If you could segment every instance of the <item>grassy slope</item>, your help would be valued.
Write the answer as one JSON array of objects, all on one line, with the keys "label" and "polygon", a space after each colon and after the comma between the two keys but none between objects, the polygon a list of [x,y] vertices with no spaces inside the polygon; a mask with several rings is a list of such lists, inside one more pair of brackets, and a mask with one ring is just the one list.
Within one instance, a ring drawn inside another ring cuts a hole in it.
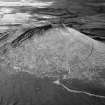
[{"label": "grassy slope", "polygon": [[[79,105],[77,104],[84,105],[88,105],[92,104],[97,105],[105,105],[105,100],[86,96],[86,95],[77,94],[73,94],[68,92],[64,89],[58,86],[53,85],[52,82],[53,81],[41,80],[39,78],[39,80],[32,75],[30,75],[26,73],[22,73],[14,75],[10,77],[6,76],[4,72],[4,68],[2,68],[3,72],[3,74],[1,71],[0,80],[1,80],[0,85],[1,101],[1,105],[5,105],[7,102],[7,105],[11,103],[11,102],[13,103],[18,102],[15,104],[23,105],[27,105],[27,103],[32,104],[29,102],[32,102],[37,105],[37,104],[40,105],[47,105],[48,103],[51,105],[65,105],[66,102],[66,105]],[[75,5],[77,6],[72,5],[72,7],[71,7],[69,3],[69,11],[72,8],[72,11],[77,12],[79,11],[80,15],[84,16],[83,17],[83,21],[84,23],[84,19],[85,19],[87,23],[87,19],[84,18],[85,16],[89,16],[94,14],[98,14],[99,12],[95,11],[97,10],[92,9],[92,12],[90,7],[87,7],[85,10],[84,7],[79,6]],[[81,81],[74,80],[74,81],[71,87],[70,80],[70,82],[66,81],[64,82],[68,87],[77,88],[83,88],[87,90],[88,91],[94,92],[94,88],[92,88],[96,85],[92,85],[92,86],[81,82]],[[33,57],[34,52],[31,52],[31,56],[30,57],[30,53],[27,52],[33,51],[34,48],[31,46],[33,48],[30,48],[30,44],[27,48],[28,49],[23,50],[27,55],[28,53],[30,60],[32,56]],[[32,60],[31,59],[29,63],[28,59],[26,54],[26,56],[24,54],[24,52],[21,53],[26,57],[27,62],[25,63],[30,66],[30,64]],[[43,57],[43,54],[40,50],[40,53],[37,54],[40,55]],[[63,53],[61,49],[60,52],[61,53],[57,53],[58,55]],[[95,90],[97,86],[100,87],[100,85],[99,84],[95,86]],[[53,46],[57,48],[57,47],[54,42]],[[77,18],[78,23],[79,25],[80,20]],[[59,6],[63,7],[62,4],[65,4],[63,3]],[[45,45],[47,43],[46,39],[45,41]],[[67,21],[69,23],[71,19]],[[6,71],[8,67],[5,67]],[[93,84],[97,82],[96,80],[95,82],[91,84]],[[93,21],[92,19],[89,24]],[[102,72],[103,77],[104,79],[104,75]],[[78,26],[77,24],[77,28],[81,26]],[[46,50],[44,52],[46,55]],[[53,50],[51,50],[51,55]],[[86,50],[87,52],[91,50]],[[83,13],[81,10],[83,10],[84,9]],[[27,42],[26,40],[26,44],[27,46]],[[21,55],[20,50],[19,53]],[[86,85],[86,87],[84,86],[82,85]],[[75,26],[72,27],[76,28]],[[18,53],[17,51],[15,54],[15,56],[17,52]],[[78,1],[76,0],[75,0],[76,2]],[[55,6],[57,7],[59,5]],[[94,19],[94,18],[95,17],[91,18]],[[94,25],[92,26],[97,26],[95,25]],[[56,38],[55,38],[53,39],[58,39]],[[50,58],[52,57],[50,56],[49,56]],[[40,60],[41,61],[43,62],[44,61]],[[44,68],[40,69],[43,70],[43,69]],[[80,83],[82,84],[78,84],[78,83]],[[99,89],[101,90],[99,87],[98,91]],[[30,99],[29,100],[29,101],[26,100]],[[75,24],[75,19],[74,22]],[[65,7],[67,6],[63,6]],[[83,25],[82,27],[84,27]],[[50,45],[49,43],[48,45]],[[50,55],[49,53],[48,55]],[[21,58],[21,56],[19,57]],[[99,57],[98,55],[97,57]],[[79,62],[78,60],[77,62]],[[98,82],[100,82],[99,80]],[[38,90],[39,88],[39,92]],[[59,1],[58,2],[59,4]],[[88,11],[90,12],[87,12]],[[59,47],[59,44],[58,45]],[[87,82],[87,79],[86,80]],[[91,90],[88,90],[89,89]]]},{"label": "grassy slope", "polygon": [[[37,74],[36,75],[32,75],[28,73],[24,72],[15,73],[14,75],[9,75],[9,76],[4,73],[4,69],[6,69],[7,71],[8,65],[7,68],[2,68],[2,71],[0,77],[0,88],[1,105],[10,104],[10,103],[14,103],[18,105],[26,105],[30,104],[31,105],[32,103],[37,105],[79,105],[77,104],[84,105],[88,105],[92,104],[99,105],[104,105],[105,101],[104,99],[92,97],[87,95],[81,94],[77,94],[69,92],[60,86],[54,85],[53,80],[49,78],[51,77],[45,78],[36,78]],[[56,68],[52,69],[48,68],[50,66],[51,68],[57,64],[56,60],[60,63],[60,68],[64,62],[58,60],[62,60],[64,59],[61,59],[62,55],[66,53],[68,55],[66,59],[70,57],[71,59],[73,57],[73,53],[75,57],[75,50],[79,48],[80,52],[78,51],[77,55],[79,56],[78,53],[79,53],[86,56],[88,55],[88,50],[90,53],[90,50],[85,48],[90,46],[83,46],[84,42],[87,45],[87,44],[91,45],[91,40],[93,43],[93,40],[73,30],[73,34],[69,34],[64,31],[54,30],[51,31],[45,34],[45,36],[41,37],[33,37],[37,39],[35,40],[34,38],[33,42],[29,43],[29,41],[26,41],[21,48],[13,49],[12,48],[13,52],[10,52],[12,58],[14,57],[13,63],[16,63],[15,58],[19,59],[19,56],[23,61],[22,65],[23,67],[24,63],[29,66],[31,66],[32,61],[35,60],[35,55],[40,58],[35,62],[34,62],[33,66],[37,67],[38,66],[41,68],[37,70],[43,73],[43,71],[52,73]],[[100,92],[97,94],[100,94],[105,95],[101,92],[104,92],[103,88],[99,85],[100,81],[94,81],[99,83],[95,84],[90,82],[87,85],[87,79],[84,79],[86,80],[85,82],[83,77],[83,81],[77,79],[79,78],[75,76],[76,71],[80,76],[82,73],[82,71],[77,71],[79,69],[73,69],[73,71],[71,72],[74,77],[73,76],[68,78],[68,80],[62,80],[61,82],[67,86],[69,88],[74,89],[83,90],[95,93]],[[50,63],[52,61],[52,65],[46,66],[45,62],[46,63],[48,64],[48,59]],[[55,57],[55,53],[58,58],[58,59],[52,59],[53,58]],[[74,62],[79,63],[76,58],[72,63]],[[81,44],[76,42],[79,42],[76,40],[83,41]],[[39,65],[35,65],[35,63],[42,63]],[[86,69],[82,70],[85,72]],[[82,50],[84,54],[81,53]],[[73,78],[72,83],[71,82],[71,78],[72,80]],[[58,73],[58,75],[62,75],[60,74]],[[74,74],[72,73],[75,72]]]}]

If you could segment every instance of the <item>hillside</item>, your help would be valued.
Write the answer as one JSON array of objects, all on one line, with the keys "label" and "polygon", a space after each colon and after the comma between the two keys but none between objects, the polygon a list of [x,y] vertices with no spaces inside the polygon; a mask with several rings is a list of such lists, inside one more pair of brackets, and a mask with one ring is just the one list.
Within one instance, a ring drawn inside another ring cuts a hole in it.
[{"label": "hillside", "polygon": [[17,0],[0,0],[0,1],[4,1],[0,5],[0,105],[105,105],[105,44],[102,42],[105,42],[105,3],[104,5],[105,0],[39,0],[43,2],[41,2],[34,0],[29,0],[33,2],[28,3],[24,2],[17,2]]}]

